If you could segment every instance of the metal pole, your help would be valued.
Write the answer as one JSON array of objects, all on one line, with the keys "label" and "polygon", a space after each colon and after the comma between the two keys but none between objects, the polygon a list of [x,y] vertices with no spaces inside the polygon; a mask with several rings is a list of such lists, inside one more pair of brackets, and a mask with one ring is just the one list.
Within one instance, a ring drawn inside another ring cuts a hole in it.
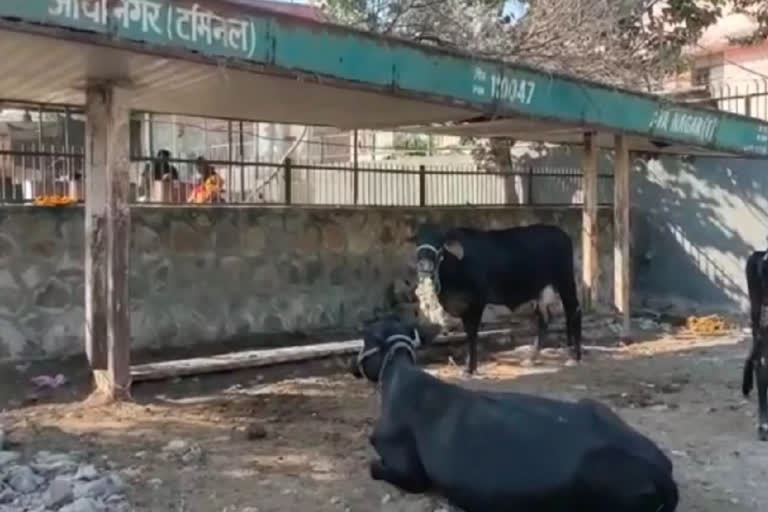
[{"label": "metal pole", "polygon": [[359,199],[359,162],[358,157],[359,133],[356,128],[353,132],[353,203],[357,206]]},{"label": "metal pole", "polygon": [[240,132],[239,130],[240,161],[241,165],[240,166],[241,174],[240,178],[241,198],[241,202],[245,202],[245,175],[244,152],[244,143],[243,122],[240,120],[239,125]]},{"label": "metal pole", "polygon": [[284,175],[285,181],[284,185],[285,189],[284,193],[285,195],[285,204],[290,205],[292,200],[291,196],[292,192],[291,188],[292,178],[292,161],[289,157],[284,160]]},{"label": "metal pole", "polygon": [[534,196],[533,179],[534,175],[532,166],[529,166],[528,170],[527,191],[527,201],[529,205],[534,204]]},{"label": "metal pole", "polygon": [[42,119],[43,115],[42,104],[38,104],[38,120],[37,124],[38,132],[37,149],[38,155],[36,159],[36,166],[42,180],[42,182],[44,193],[48,193],[46,190],[46,174],[43,168],[43,157],[40,155],[43,151],[43,130]]},{"label": "metal pole", "polygon": [[424,165],[419,165],[419,205],[422,207],[426,206],[426,170]]}]

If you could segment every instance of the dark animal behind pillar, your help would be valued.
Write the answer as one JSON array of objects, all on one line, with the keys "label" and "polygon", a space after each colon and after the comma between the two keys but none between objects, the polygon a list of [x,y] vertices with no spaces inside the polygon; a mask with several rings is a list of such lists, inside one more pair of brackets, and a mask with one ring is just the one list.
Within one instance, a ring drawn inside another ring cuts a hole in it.
[{"label": "dark animal behind pillar", "polygon": [[748,396],[751,392],[755,379],[757,383],[758,405],[758,438],[763,441],[768,441],[768,308],[768,255],[767,251],[754,251],[748,259],[746,266],[746,275],[750,305],[750,315],[752,335],[752,344],[750,352],[745,361],[743,370],[742,385],[743,395]]}]

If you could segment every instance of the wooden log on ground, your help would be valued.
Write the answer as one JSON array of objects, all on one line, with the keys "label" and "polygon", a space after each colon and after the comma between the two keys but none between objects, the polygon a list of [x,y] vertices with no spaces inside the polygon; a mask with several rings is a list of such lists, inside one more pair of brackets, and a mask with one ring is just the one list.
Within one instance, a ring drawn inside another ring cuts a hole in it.
[{"label": "wooden log on ground", "polygon": [[[242,351],[210,356],[145,364],[132,366],[131,375],[133,382],[159,380],[269,366],[307,361],[329,357],[349,355],[359,351],[363,341],[359,339],[344,341],[300,346]],[[478,334],[479,339],[508,335],[518,338],[534,336],[535,332],[529,322],[520,320],[513,328],[485,330]],[[583,330],[606,328],[615,322],[612,316],[585,320]],[[463,332],[438,336],[431,344],[451,344],[464,341],[466,336]],[[549,330],[550,334],[564,333],[564,325],[561,321],[553,321]]]}]

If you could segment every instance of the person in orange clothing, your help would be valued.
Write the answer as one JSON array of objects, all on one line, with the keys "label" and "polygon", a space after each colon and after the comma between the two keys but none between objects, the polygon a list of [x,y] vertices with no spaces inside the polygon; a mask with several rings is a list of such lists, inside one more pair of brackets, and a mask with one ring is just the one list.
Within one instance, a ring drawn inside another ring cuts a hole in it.
[{"label": "person in orange clothing", "polygon": [[197,170],[200,177],[200,183],[195,186],[187,199],[187,203],[204,203],[223,202],[222,191],[223,193],[223,180],[215,171],[213,167],[202,157],[197,158]]}]

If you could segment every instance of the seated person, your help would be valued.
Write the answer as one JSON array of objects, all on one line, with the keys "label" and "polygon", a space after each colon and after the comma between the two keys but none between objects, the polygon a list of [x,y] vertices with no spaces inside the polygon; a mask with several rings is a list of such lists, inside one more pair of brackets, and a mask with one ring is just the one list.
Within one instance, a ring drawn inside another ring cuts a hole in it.
[{"label": "seated person", "polygon": [[170,151],[163,149],[158,151],[157,155],[151,162],[146,164],[142,175],[146,180],[151,170],[154,181],[177,181],[179,178],[178,170],[174,165],[170,163]]},{"label": "seated person", "polygon": [[179,181],[179,174],[177,168],[169,162],[171,156],[169,150],[161,149],[153,160],[145,165],[144,169],[141,175],[140,184],[140,195],[149,195],[151,188],[150,178],[154,181]]},{"label": "seated person", "polygon": [[223,202],[223,180],[215,171],[213,167],[202,157],[197,158],[197,171],[199,178],[199,184],[195,186],[187,199],[187,203],[204,203]]}]

